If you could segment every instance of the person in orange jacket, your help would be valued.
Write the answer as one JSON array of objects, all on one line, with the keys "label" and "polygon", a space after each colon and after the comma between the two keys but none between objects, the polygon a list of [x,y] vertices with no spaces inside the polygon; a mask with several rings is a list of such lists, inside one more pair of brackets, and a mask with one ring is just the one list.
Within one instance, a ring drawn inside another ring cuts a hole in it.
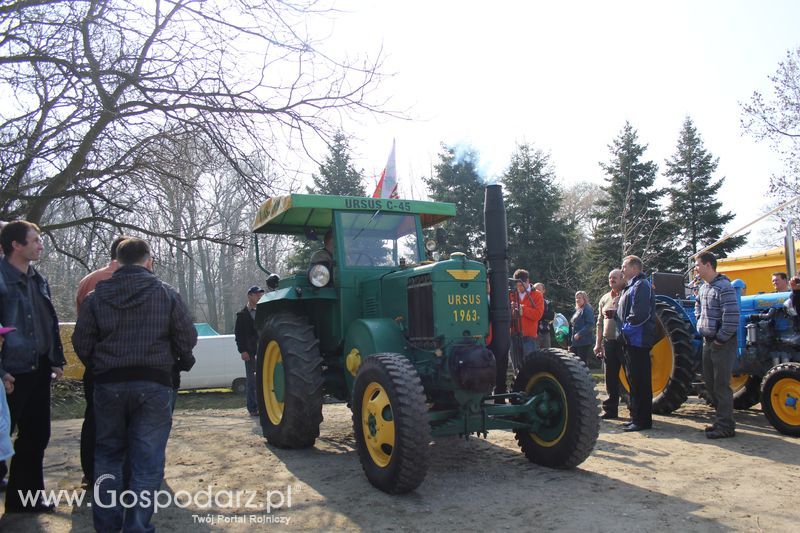
[{"label": "person in orange jacket", "polygon": [[538,349],[538,328],[539,322],[543,315],[545,306],[543,294],[533,289],[528,271],[519,269],[514,272],[513,276],[517,283],[517,295],[511,294],[512,311],[519,320],[512,321],[512,334],[522,333],[522,339],[523,357]]}]

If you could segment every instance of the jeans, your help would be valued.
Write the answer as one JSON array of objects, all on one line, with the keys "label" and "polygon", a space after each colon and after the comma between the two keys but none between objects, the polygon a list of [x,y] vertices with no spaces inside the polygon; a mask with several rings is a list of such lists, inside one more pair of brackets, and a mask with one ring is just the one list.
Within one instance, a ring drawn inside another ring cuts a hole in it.
[{"label": "jeans", "polygon": [[248,413],[258,413],[258,404],[256,398],[255,367],[254,355],[251,355],[249,360],[244,361],[246,370],[246,402]]},{"label": "jeans", "polygon": [[[174,388],[146,380],[114,383],[95,383],[94,392],[95,418],[96,422],[95,481],[92,487],[93,497],[93,516],[95,529],[99,532],[118,531],[152,532],[156,529],[149,523],[154,511],[153,503],[154,495],[160,488],[164,472],[165,450],[172,423],[172,409],[175,398]],[[123,481],[123,471],[126,458],[130,466],[130,477],[127,485]]]},{"label": "jeans", "polygon": [[538,349],[538,342],[536,337],[524,336],[522,340],[523,352],[524,357],[526,357],[530,354]]},{"label": "jeans", "polygon": [[734,431],[735,423],[733,415],[733,395],[730,385],[733,364],[736,357],[738,344],[736,334],[721,346],[713,345],[715,344],[704,339],[702,356],[703,377],[708,395],[716,410],[716,414],[713,425],[724,431]]},{"label": "jeans", "polygon": [[[511,359],[514,369],[518,371],[521,367],[527,356],[538,349],[537,339],[535,337],[524,336],[519,337],[521,353],[519,355],[515,343],[515,337],[512,337],[512,344],[510,352]],[[507,355],[496,358],[496,384],[494,393],[499,394],[507,392],[507,387],[506,382],[509,357]]]}]

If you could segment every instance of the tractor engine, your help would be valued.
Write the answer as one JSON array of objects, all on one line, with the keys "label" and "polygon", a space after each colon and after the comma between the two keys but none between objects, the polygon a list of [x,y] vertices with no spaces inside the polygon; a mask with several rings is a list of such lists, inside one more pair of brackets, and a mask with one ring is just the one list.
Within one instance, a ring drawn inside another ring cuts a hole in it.
[{"label": "tractor engine", "polygon": [[745,328],[746,334],[745,359],[755,361],[771,360],[773,366],[783,362],[800,361],[800,331],[798,331],[797,317],[791,316],[794,310],[788,311],[785,306],[781,307],[776,306],[759,313],[755,313],[747,317]]}]

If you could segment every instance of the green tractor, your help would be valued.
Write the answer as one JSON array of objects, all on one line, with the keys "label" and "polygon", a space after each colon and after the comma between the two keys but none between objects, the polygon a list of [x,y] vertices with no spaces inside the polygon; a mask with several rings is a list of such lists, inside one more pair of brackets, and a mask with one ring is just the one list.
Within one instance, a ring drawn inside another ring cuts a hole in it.
[{"label": "green tractor", "polygon": [[[253,232],[312,237],[327,234],[328,252],[314,255],[308,271],[280,280],[267,281],[276,289],[265,294],[257,306],[256,323],[260,335],[256,367],[261,426],[268,443],[281,448],[302,448],[314,445],[322,419],[323,394],[350,404],[358,453],[368,480],[379,489],[394,494],[412,491],[423,481],[427,470],[430,440],[441,437],[483,435],[490,429],[513,430],[521,449],[532,462],[556,468],[572,468],[588,458],[599,432],[598,402],[591,377],[581,361],[562,350],[543,350],[530,355],[518,371],[511,393],[492,395],[496,374],[495,353],[507,355],[510,343],[506,225],[501,188],[494,184],[486,190],[487,260],[492,292],[487,296],[487,266],[455,252],[447,260],[433,261],[437,241],[424,242],[423,231],[455,215],[454,204],[404,200],[293,194],[268,200],[260,208],[253,226]],[[490,348],[485,343],[492,316],[494,336]]]}]

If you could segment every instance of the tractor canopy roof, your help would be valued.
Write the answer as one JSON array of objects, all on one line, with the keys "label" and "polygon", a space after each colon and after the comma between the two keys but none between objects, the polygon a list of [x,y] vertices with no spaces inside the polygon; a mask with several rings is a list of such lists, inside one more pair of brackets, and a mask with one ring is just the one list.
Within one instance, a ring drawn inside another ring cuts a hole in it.
[{"label": "tractor canopy roof", "polygon": [[396,199],[299,194],[290,194],[269,199],[260,206],[251,229],[257,233],[303,235],[310,229],[322,234],[333,225],[333,211],[357,211],[373,213],[377,212],[419,215],[422,227],[429,227],[456,216],[455,204],[435,202]]}]

